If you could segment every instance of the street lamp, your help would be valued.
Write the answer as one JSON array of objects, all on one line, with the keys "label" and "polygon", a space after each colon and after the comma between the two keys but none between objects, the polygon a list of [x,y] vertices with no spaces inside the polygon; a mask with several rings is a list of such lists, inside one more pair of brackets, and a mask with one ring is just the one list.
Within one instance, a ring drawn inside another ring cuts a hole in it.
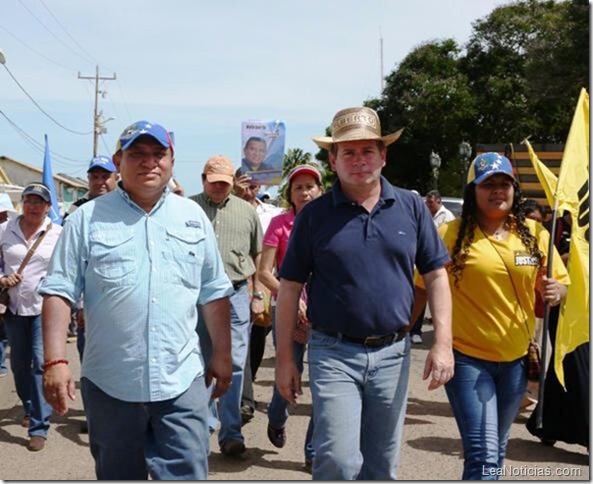
[{"label": "street lamp", "polygon": [[438,181],[439,171],[441,164],[441,159],[439,155],[432,150],[429,158],[432,169],[433,183],[433,187],[436,191],[438,188]]},{"label": "street lamp", "polygon": [[472,149],[470,144],[466,141],[462,141],[459,146],[459,153],[462,163],[461,192],[463,197],[466,184],[467,175],[468,167],[468,161],[472,153]]}]

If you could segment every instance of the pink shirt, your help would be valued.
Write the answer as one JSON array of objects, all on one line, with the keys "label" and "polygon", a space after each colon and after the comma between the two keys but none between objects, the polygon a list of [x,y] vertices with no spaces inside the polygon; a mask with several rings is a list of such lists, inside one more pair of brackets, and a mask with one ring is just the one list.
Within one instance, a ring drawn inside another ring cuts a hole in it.
[{"label": "pink shirt", "polygon": [[287,248],[290,235],[293,225],[295,217],[294,210],[290,209],[290,210],[274,217],[271,220],[263,240],[263,245],[276,248],[276,268],[279,269],[286,253]]}]

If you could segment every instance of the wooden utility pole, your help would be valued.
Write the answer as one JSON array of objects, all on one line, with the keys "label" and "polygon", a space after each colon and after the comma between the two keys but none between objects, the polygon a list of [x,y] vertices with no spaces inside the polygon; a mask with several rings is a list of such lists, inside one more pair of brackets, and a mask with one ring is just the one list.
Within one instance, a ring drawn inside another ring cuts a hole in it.
[{"label": "wooden utility pole", "polygon": [[99,93],[104,94],[104,91],[99,91],[99,80],[116,80],[116,74],[114,73],[112,77],[103,77],[99,75],[99,68],[97,64],[95,76],[81,76],[80,71],[78,74],[78,79],[95,80],[94,114],[93,119],[93,157],[97,156],[98,136],[106,131],[101,120],[102,113],[98,109],[98,97]]}]

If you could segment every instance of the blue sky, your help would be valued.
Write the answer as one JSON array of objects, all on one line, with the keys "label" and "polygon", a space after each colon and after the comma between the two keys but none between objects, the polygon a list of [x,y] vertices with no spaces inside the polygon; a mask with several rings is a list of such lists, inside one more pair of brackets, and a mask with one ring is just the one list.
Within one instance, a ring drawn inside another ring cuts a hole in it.
[{"label": "blue sky", "polygon": [[[135,120],[146,119],[159,123],[175,133],[176,148],[175,174],[190,195],[201,191],[200,175],[205,161],[214,154],[226,154],[239,166],[241,146],[241,122],[250,119],[280,119],[286,122],[286,148],[299,148],[314,154],[317,150],[310,137],[323,134],[335,112],[341,108],[360,105],[367,99],[381,95],[380,39],[382,35],[384,75],[389,74],[415,46],[433,39],[453,38],[463,45],[471,33],[472,22],[488,15],[496,6],[510,3],[498,0],[314,0],[287,1],[119,0],[3,0],[0,21],[0,48],[6,57],[6,67],[37,103],[63,126],[79,133],[92,131],[94,82],[78,79],[78,75],[94,76],[97,63],[102,77],[116,74],[117,80],[99,83],[105,93],[98,101],[105,118],[113,118],[99,142],[99,154],[111,154],[119,133]],[[77,135],[59,127],[39,111],[13,80],[7,70],[0,65],[0,111],[42,146],[44,133],[48,133],[53,159],[53,171],[84,177],[92,152],[92,135]],[[0,114],[0,154],[41,167],[43,151],[21,135]]]}]

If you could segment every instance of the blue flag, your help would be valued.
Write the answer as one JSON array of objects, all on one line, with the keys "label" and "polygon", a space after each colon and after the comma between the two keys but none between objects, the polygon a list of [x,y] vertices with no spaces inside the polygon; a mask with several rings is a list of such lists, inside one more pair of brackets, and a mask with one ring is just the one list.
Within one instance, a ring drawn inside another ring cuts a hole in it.
[{"label": "blue flag", "polygon": [[48,215],[52,222],[58,224],[62,225],[62,218],[59,211],[58,204],[58,200],[56,194],[54,180],[52,172],[51,159],[47,135],[45,135],[45,148],[42,179],[42,183],[48,187],[51,195],[51,207]]}]

